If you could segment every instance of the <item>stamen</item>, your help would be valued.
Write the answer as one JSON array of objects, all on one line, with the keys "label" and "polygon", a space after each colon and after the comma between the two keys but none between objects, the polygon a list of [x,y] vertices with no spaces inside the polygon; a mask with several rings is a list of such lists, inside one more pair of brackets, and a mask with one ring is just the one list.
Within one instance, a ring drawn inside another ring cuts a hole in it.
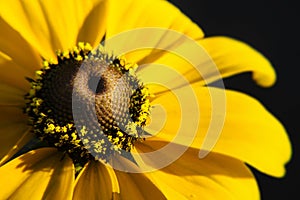
[{"label": "stamen", "polygon": [[[57,51],[57,56],[58,64],[51,61],[43,61],[42,69],[37,71],[35,79],[27,78],[31,85],[31,89],[25,97],[27,103],[24,110],[30,118],[30,123],[33,127],[33,132],[42,140],[46,141],[49,145],[57,148],[61,151],[68,153],[79,170],[88,160],[95,159],[107,160],[110,156],[123,150],[130,151],[136,141],[143,137],[143,128],[150,113],[149,92],[147,88],[137,79],[134,72],[137,66],[133,64],[127,63],[125,59],[113,56],[106,53],[100,47],[92,51],[91,46],[87,43],[79,43],[78,46],[73,48],[69,51]],[[74,116],[78,114],[74,109],[74,104],[76,109],[74,102],[78,102],[81,110],[79,123],[74,123]],[[93,121],[93,113],[97,115]]]}]

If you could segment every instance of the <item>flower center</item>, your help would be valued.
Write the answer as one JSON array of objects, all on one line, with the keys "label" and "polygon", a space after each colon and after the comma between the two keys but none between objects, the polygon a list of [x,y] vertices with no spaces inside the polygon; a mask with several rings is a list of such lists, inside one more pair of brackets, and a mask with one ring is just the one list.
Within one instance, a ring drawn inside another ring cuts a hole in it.
[{"label": "flower center", "polygon": [[150,113],[149,94],[148,90],[137,78],[134,72],[136,65],[127,63],[124,59],[113,56],[103,52],[100,48],[92,51],[90,44],[79,43],[78,46],[67,52],[57,52],[58,64],[47,61],[43,61],[43,68],[36,72],[36,79],[28,79],[31,85],[29,93],[25,96],[26,102],[25,112],[29,117],[33,130],[34,134],[49,145],[57,148],[69,154],[75,164],[83,165],[89,160],[93,159],[107,161],[109,157],[117,153],[121,154],[122,151],[130,152],[134,142],[143,138],[143,128]]}]

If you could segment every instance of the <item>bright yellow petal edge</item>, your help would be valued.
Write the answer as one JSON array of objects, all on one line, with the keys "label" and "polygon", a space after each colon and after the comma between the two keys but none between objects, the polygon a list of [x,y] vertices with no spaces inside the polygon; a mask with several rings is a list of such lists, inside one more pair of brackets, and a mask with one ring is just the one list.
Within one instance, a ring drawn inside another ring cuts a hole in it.
[{"label": "bright yellow petal edge", "polygon": [[220,36],[213,37],[209,37],[198,41],[198,42],[207,52],[211,57],[221,73],[223,78],[227,77],[244,72],[253,72],[253,78],[260,86],[265,87],[270,87],[275,83],[276,79],[276,75],[275,71],[273,67],[267,58],[249,45],[237,40],[228,37]]}]

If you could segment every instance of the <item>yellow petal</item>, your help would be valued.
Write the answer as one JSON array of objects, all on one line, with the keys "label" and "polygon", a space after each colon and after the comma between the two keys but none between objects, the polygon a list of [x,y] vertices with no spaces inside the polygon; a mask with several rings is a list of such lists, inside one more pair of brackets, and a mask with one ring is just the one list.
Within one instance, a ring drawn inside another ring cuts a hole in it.
[{"label": "yellow petal", "polygon": [[[239,73],[246,72],[253,72],[253,79],[261,86],[267,87],[273,85],[276,79],[276,74],[270,63],[264,56],[254,49],[248,45],[242,42],[226,37],[213,37],[207,38],[198,41],[201,46],[205,49],[214,61],[223,77],[228,77]],[[214,77],[214,73],[210,74],[209,69],[205,77],[206,79],[211,81],[215,79]]]},{"label": "yellow petal", "polygon": [[[82,27],[92,27],[84,24],[86,18],[91,19],[96,19],[88,16],[93,10],[94,8],[100,1],[75,1],[71,0],[61,1],[33,1],[29,3],[21,1],[13,0],[13,1],[0,3],[1,13],[1,17],[29,43],[46,59],[55,58],[55,52],[57,49],[66,50],[73,47],[77,42],[79,31]],[[97,28],[88,31],[99,31],[98,24],[96,23]],[[86,22],[87,24],[91,24],[91,22]],[[101,27],[102,30],[105,27]]]},{"label": "yellow petal", "polygon": [[[152,31],[154,36],[145,43],[141,41],[141,46],[138,45],[132,49],[138,49],[125,54],[125,56],[127,61],[133,63],[137,62],[139,66],[136,72],[137,75],[147,87],[152,87],[151,92],[156,95],[169,89],[174,89],[182,86],[187,85],[191,82],[189,78],[192,80],[188,75],[190,74],[198,80],[201,78],[201,74],[193,66],[192,62],[198,63],[209,59],[208,55],[205,53],[203,48],[202,48],[193,41],[180,34],[163,29],[148,28],[147,31],[143,30],[133,31],[137,32],[136,37],[141,38],[148,33]],[[132,31],[125,34],[132,34]],[[154,48],[145,48],[149,46]],[[214,68],[216,72],[218,68]],[[129,47],[131,44],[127,44]]]},{"label": "yellow petal", "polygon": [[[80,28],[79,33],[77,39],[78,42],[86,42],[90,43],[94,47],[98,45],[104,36],[105,35],[106,27],[107,26],[106,22],[108,7],[107,2],[109,1],[103,0],[99,0],[95,1],[96,0],[88,2],[85,1],[86,5],[88,3],[90,4],[83,6],[78,6],[78,8],[76,8],[81,10],[81,12],[86,12],[88,8],[90,11],[87,16],[86,16],[83,24]],[[76,15],[77,17],[77,13],[75,13]]]},{"label": "yellow petal", "polygon": [[[105,40],[105,49],[117,55],[125,55],[128,62],[135,63],[139,65],[148,64],[154,62],[169,52],[175,53],[176,55],[183,56],[185,55],[181,55],[182,52],[189,55],[191,51],[196,52],[200,50],[204,51],[196,42],[189,37],[179,32],[165,28],[155,27],[145,27],[143,28],[133,29],[129,31],[126,31],[109,38]],[[191,45],[196,45],[199,49],[192,48],[191,49]],[[169,63],[167,64],[173,63],[171,59],[168,59]],[[196,58],[199,58],[198,53]],[[151,35],[151,37],[148,36]]]},{"label": "yellow petal", "polygon": [[[161,191],[160,188],[155,185],[142,173],[127,173],[123,171],[115,170],[115,173],[120,185],[120,196],[122,200],[131,200],[162,199],[166,199],[164,195]],[[118,158],[117,162],[121,162],[119,164],[123,165],[124,164],[124,158]],[[131,167],[132,163],[128,165],[127,165],[129,163],[125,161],[127,164],[126,163],[126,168]]]},{"label": "yellow petal", "polygon": [[0,160],[14,147],[23,136],[29,128],[27,125],[27,121],[26,117],[22,114],[22,109],[17,107],[6,107],[0,106]]},{"label": "yellow petal", "polygon": [[25,105],[24,97],[25,93],[25,92],[20,89],[1,83],[0,84],[0,106],[16,106],[20,107]]},{"label": "yellow petal", "polygon": [[[176,32],[173,32],[169,30],[157,29],[147,29],[144,34],[144,37],[137,35],[140,37],[135,36],[137,43],[141,44],[136,46],[133,51],[129,52],[125,56],[129,62],[136,62],[140,66],[137,70],[137,74],[142,81],[146,84],[153,83],[172,89],[186,85],[200,80],[204,85],[212,80],[207,80],[208,75],[214,74],[214,80],[223,78],[222,77],[219,70],[210,56],[203,47],[199,45],[196,41]],[[143,40],[139,38],[144,38],[147,33],[153,36],[149,39]],[[164,92],[156,89],[154,93]],[[131,35],[134,31],[130,31]],[[130,45],[127,41],[127,46]]]},{"label": "yellow petal", "polygon": [[107,24],[107,36],[108,38],[112,36],[121,32],[137,28],[146,27],[158,27],[171,29],[185,34],[192,38],[197,39],[203,38],[204,35],[201,29],[183,14],[174,6],[167,1],[155,0],[147,0],[139,1],[129,0],[125,0],[121,2],[117,0],[111,0],[109,7],[109,12]]},{"label": "yellow petal", "polygon": [[0,160],[0,166],[7,162],[10,159],[18,152],[32,139],[34,135],[33,136],[31,128],[28,128],[25,132],[14,145],[15,146],[10,146],[14,143],[10,143],[12,144],[6,149],[10,149],[5,156],[1,159]]},{"label": "yellow petal", "polygon": [[[11,123],[26,123],[27,121],[27,117],[23,112],[22,107],[10,106],[0,106],[0,121],[2,124],[3,125]],[[0,127],[2,127],[1,125]]]},{"label": "yellow petal", "polygon": [[[291,154],[291,145],[289,141],[287,133],[281,123],[255,99],[239,92],[231,91],[226,90],[226,103],[225,107],[220,107],[224,102],[219,101],[218,96],[223,97],[224,90],[213,88],[207,88],[201,87],[199,83],[194,90],[196,93],[198,100],[200,120],[198,123],[193,125],[187,129],[186,133],[176,137],[179,126],[182,114],[185,114],[187,120],[193,120],[192,114],[197,111],[191,107],[181,111],[174,104],[168,93],[158,96],[153,103],[161,103],[167,112],[168,121],[175,121],[174,128],[166,123],[155,137],[149,138],[149,140],[159,140],[170,141],[185,145],[195,137],[192,147],[219,153],[234,157],[250,164],[265,173],[279,177],[284,175],[285,171],[284,166],[290,158]],[[160,119],[164,117],[159,117],[160,111],[156,115],[152,116],[152,120]],[[157,131],[157,126],[154,122],[149,128]],[[196,130],[197,134],[189,133]],[[215,121],[220,123],[211,123]],[[211,96],[215,96],[214,100]],[[157,112],[153,111],[154,115]]]},{"label": "yellow petal", "polygon": [[[2,57],[8,57],[10,61],[12,59],[14,64],[28,73],[35,70],[39,68],[41,64],[41,60],[40,56],[24,38],[20,34],[20,33],[15,30],[0,17],[0,30],[1,28],[0,37],[0,60],[5,59]],[[11,68],[11,66],[6,63],[4,66],[1,66],[1,75],[3,72],[3,68],[11,69],[9,75],[16,75],[15,70]],[[1,61],[0,64],[1,65],[5,62]],[[2,10],[1,13],[2,15]]]},{"label": "yellow petal", "polygon": [[[169,37],[163,36],[160,42],[166,42],[165,38],[169,38],[169,46],[165,45],[163,46],[159,44],[151,47],[155,48],[158,47],[163,50],[156,49],[156,50],[139,49],[129,53],[125,56],[130,60],[137,61],[138,65],[142,65],[138,68],[138,74],[144,82],[156,83],[172,89],[191,83],[199,82],[203,85],[207,85],[208,83],[240,73],[247,72],[253,72],[253,78],[260,86],[270,86],[275,82],[276,76],[273,68],[268,60],[261,54],[246,44],[236,40],[224,37],[219,37],[205,38],[197,41],[192,41],[182,37],[178,40],[176,45],[173,44],[169,33]],[[154,93],[160,93],[166,91],[166,90],[155,88]],[[156,73],[159,69],[160,73]]]},{"label": "yellow petal", "polygon": [[90,161],[82,170],[76,180],[74,192],[73,199],[80,199],[78,200],[85,199],[95,200],[102,199],[114,199],[120,193],[119,189],[119,185],[113,170],[112,169],[97,161]]},{"label": "yellow petal", "polygon": [[25,78],[26,77],[33,77],[34,75],[34,70],[30,71],[29,70],[25,68],[15,64],[13,60],[9,57],[1,52],[0,53],[0,71],[1,69],[0,78],[0,84],[3,84],[9,86],[7,87],[12,87],[17,88],[23,90],[23,93],[25,93],[29,90],[30,86]]},{"label": "yellow petal", "polygon": [[[216,153],[211,153],[203,159],[198,158],[198,149],[189,148],[181,157],[170,165],[162,169],[144,174],[163,192],[167,199],[250,199],[248,200],[259,199],[259,191],[255,179],[249,169],[240,161],[230,157]],[[142,153],[155,151],[156,150],[165,144],[159,141],[146,141],[137,145],[137,149]],[[159,162],[156,160],[151,160],[148,162]],[[167,157],[171,154],[164,154]],[[183,148],[177,145],[179,149]]]},{"label": "yellow petal", "polygon": [[[202,107],[206,102],[200,104],[196,94],[192,87],[187,86],[180,88],[171,90],[163,93],[157,94],[152,98],[151,103],[152,106],[150,116],[151,119],[149,123],[145,128],[146,131],[152,135],[157,136],[149,139],[155,139],[160,137],[166,134],[173,139],[173,142],[176,142],[186,146],[189,146],[193,141],[194,136],[197,134],[199,122],[201,123],[203,112]],[[181,139],[186,138],[185,141]]]},{"label": "yellow petal", "polygon": [[43,148],[37,150],[31,151],[9,162],[0,168],[0,177],[1,175],[0,185],[2,189],[0,195],[0,199],[41,199],[72,199],[72,190],[74,178],[74,170],[72,160],[67,156],[52,148]]},{"label": "yellow petal", "polygon": [[[182,43],[182,40],[198,39],[203,38],[204,35],[200,28],[189,19],[176,8],[168,2],[159,0],[134,1],[130,0],[122,1],[122,6],[119,5],[119,1],[115,0],[110,1],[110,6],[108,20],[108,26],[106,36],[105,46],[108,50],[112,51],[117,55],[123,54],[129,62],[136,63],[140,65],[145,64],[152,63],[168,51],[172,50]],[[168,16],[164,14],[168,12]],[[172,59],[168,59],[168,61],[172,61]],[[132,13],[127,11],[132,10]],[[163,15],[163,18],[159,17]]]}]

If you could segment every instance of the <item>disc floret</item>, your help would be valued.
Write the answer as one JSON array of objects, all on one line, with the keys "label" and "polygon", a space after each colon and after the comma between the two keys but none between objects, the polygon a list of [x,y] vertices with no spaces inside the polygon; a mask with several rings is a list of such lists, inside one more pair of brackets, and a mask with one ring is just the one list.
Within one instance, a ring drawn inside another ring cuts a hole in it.
[{"label": "disc floret", "polygon": [[[33,128],[32,130],[34,134],[49,145],[69,154],[75,164],[81,166],[89,160],[94,159],[107,160],[116,153],[120,154],[122,150],[129,152],[134,145],[135,141],[139,140],[143,138],[143,129],[150,114],[149,90],[136,78],[135,71],[137,65],[126,62],[124,58],[114,56],[104,52],[102,46],[92,51],[92,47],[87,43],[78,43],[77,46],[68,51],[57,51],[57,62],[44,60],[42,69],[37,71],[35,79],[27,78],[30,83],[31,88],[25,97],[26,103],[24,111],[29,117],[29,123]],[[74,101],[79,103],[84,113],[80,113],[83,117],[77,122],[74,118]],[[85,66],[82,75],[78,75],[83,65]],[[93,109],[96,114],[96,119],[92,118]]]}]

